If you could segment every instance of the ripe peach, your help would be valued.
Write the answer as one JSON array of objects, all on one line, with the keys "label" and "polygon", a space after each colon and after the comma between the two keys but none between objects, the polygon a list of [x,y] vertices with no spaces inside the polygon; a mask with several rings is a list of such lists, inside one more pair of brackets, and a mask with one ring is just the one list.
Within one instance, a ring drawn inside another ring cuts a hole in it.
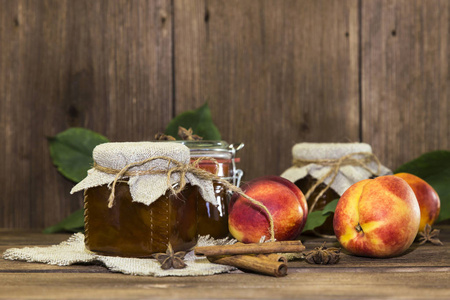
[{"label": "ripe peach", "polygon": [[432,225],[439,215],[440,209],[440,201],[439,197],[437,193],[427,182],[416,176],[412,174],[406,173],[399,173],[394,175],[403,179],[407,182],[414,192],[419,204],[421,217],[419,227],[419,231],[423,231],[426,225],[427,224]]},{"label": "ripe peach", "polygon": [[410,247],[416,236],[420,220],[420,212],[418,203],[413,191],[405,181],[397,176],[389,175],[360,181],[348,188],[341,197],[337,205],[334,216],[333,225],[336,237],[344,248],[355,255],[373,257],[390,257],[400,255]]},{"label": "ripe peach", "polygon": [[[273,217],[275,236],[275,240],[286,240],[295,239],[301,232],[306,222],[307,214],[307,207],[306,200],[303,194],[297,186],[288,180],[277,176],[266,176],[251,181],[242,187],[243,191],[249,196],[265,205]],[[265,212],[240,195],[236,193],[231,200],[229,208],[229,231],[237,240],[247,243],[258,243],[263,235],[268,239],[270,238],[269,226],[269,220]]]}]

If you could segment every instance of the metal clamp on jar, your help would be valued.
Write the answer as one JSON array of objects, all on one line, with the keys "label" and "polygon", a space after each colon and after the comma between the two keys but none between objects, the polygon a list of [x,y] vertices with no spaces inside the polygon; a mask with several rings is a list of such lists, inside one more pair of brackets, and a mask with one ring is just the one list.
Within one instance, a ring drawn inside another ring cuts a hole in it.
[{"label": "metal clamp on jar", "polygon": [[[243,175],[243,171],[237,168],[235,164],[239,162],[239,158],[236,158],[236,153],[244,147],[244,143],[234,144],[230,144],[224,141],[175,141],[185,145],[190,149],[191,161],[201,157],[210,157],[216,161],[203,160],[199,163],[199,167],[217,175],[231,182],[236,186],[239,186]],[[228,206],[232,193],[226,190],[222,184],[215,182],[213,183],[216,199],[219,204],[217,207],[200,199],[197,204],[198,235],[209,235],[214,238],[222,238],[227,237],[229,233],[228,228]]]}]

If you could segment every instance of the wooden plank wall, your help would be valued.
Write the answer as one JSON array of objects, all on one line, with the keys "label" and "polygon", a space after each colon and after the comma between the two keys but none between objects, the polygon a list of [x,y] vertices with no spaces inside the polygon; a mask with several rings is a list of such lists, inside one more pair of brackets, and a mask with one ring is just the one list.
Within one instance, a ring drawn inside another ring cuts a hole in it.
[{"label": "wooden plank wall", "polygon": [[205,0],[115,1],[52,1],[0,0],[0,166],[3,189],[0,201],[0,228],[42,228],[57,222],[82,205],[81,195],[68,195],[72,184],[57,173],[50,160],[46,138],[73,126],[81,126],[100,132],[114,141],[150,140],[155,132],[162,131],[173,116],[187,109],[193,109],[208,101],[215,121],[226,141],[247,143],[240,156],[247,179],[270,174],[279,174],[291,164],[291,146],[298,142],[369,142],[384,164],[393,168],[427,151],[450,148],[449,118],[450,114],[450,41],[450,1],[438,1],[356,1],[209,1]]},{"label": "wooden plank wall", "polygon": [[372,144],[377,154],[387,166],[394,167],[433,149],[450,149],[450,1],[385,1],[363,1],[361,16],[362,40],[362,66],[361,70],[362,108],[362,140]]}]

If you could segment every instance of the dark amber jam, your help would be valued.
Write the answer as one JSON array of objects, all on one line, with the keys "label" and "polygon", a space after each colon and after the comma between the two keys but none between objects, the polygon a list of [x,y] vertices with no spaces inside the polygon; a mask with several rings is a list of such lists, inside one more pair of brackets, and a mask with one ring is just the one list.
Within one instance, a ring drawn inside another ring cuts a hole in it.
[{"label": "dark amber jam", "polygon": [[[326,191],[318,200],[313,210],[313,211],[322,210],[327,204],[336,199],[340,198],[339,194],[337,194],[330,186]],[[295,183],[305,195],[308,191],[317,181],[316,179],[309,175],[301,179],[296,181]],[[323,225],[322,225],[314,230],[321,234],[334,235],[333,224],[333,214],[326,219]],[[308,208],[310,208],[318,194],[327,186],[322,182],[312,193],[307,201],[308,205]]]},{"label": "dark amber jam", "polygon": [[189,185],[177,195],[171,195],[169,191],[150,205],[133,202],[127,182],[121,182],[116,185],[115,199],[113,207],[108,209],[108,200],[111,190],[105,185],[87,189],[85,193],[85,244],[88,250],[99,254],[128,257],[148,257],[154,253],[165,252],[169,243],[173,246],[174,251],[187,250],[195,246],[197,239],[197,199],[200,198],[197,188]]},{"label": "dark amber jam", "polygon": [[[217,207],[208,202],[207,202],[200,197],[197,206],[198,228],[198,235],[209,235],[214,238],[218,239],[227,237],[229,235],[228,226],[228,206],[230,199],[230,195],[222,184],[214,182],[214,190],[216,199],[219,204]],[[217,175],[221,177],[228,177],[230,161],[228,160],[217,160],[218,164],[212,163],[214,162],[202,161],[199,165],[199,167],[212,173],[215,173],[217,168]]]}]

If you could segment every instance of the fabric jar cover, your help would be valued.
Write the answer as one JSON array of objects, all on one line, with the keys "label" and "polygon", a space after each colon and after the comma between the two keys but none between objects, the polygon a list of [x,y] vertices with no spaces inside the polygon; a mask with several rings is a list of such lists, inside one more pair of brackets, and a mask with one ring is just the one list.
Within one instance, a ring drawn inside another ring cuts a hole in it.
[{"label": "fabric jar cover", "polygon": [[[372,149],[370,145],[365,143],[297,143],[292,149],[293,160],[308,160],[337,159],[355,152],[355,158],[362,157],[362,155],[357,155],[356,153],[372,153]],[[340,167],[335,179],[330,187],[337,193],[341,195],[352,185],[357,182],[369,178],[372,174],[367,170],[362,167],[353,165],[344,165]],[[295,182],[309,175],[318,180],[324,176],[330,171],[331,167],[315,163],[312,163],[301,166],[292,166],[282,173],[281,176],[293,182]],[[392,171],[381,164],[379,176],[392,174]],[[378,165],[374,160],[366,164],[374,173],[378,170]],[[331,175],[323,181],[328,185],[331,180]]]},{"label": "fabric jar cover", "polygon": [[[139,162],[152,157],[166,157],[177,161],[183,164],[190,164],[190,150],[186,146],[177,143],[159,142],[121,142],[119,143],[106,143],[96,146],[93,151],[93,157],[94,163],[100,166],[119,171],[129,164]],[[167,174],[146,174],[142,175],[128,176],[128,183],[133,201],[149,205],[165,194],[170,187],[175,185],[180,182],[180,174],[175,172],[170,175],[170,183]],[[94,167],[88,171],[88,175],[71,190],[70,194],[90,188],[107,184],[111,184],[115,180],[116,174],[109,174],[98,170]],[[187,172],[185,175],[186,182],[194,186],[198,186],[201,195],[204,199],[212,204],[217,206],[217,201],[215,197],[212,181],[197,178],[194,174]],[[129,168],[128,171],[133,172],[142,172],[150,170],[169,170],[177,165],[164,159],[157,159],[146,163]]]}]

